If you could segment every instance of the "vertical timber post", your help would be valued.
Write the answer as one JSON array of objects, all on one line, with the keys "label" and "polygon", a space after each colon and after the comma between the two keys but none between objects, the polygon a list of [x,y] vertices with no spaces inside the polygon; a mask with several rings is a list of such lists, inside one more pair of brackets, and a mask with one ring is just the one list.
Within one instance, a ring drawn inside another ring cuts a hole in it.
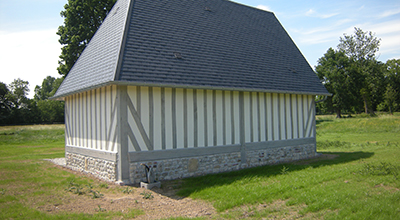
[{"label": "vertical timber post", "polygon": [[312,104],[311,108],[313,109],[312,117],[313,117],[312,123],[313,121],[312,126],[312,136],[314,140],[314,147],[315,157],[317,154],[317,150],[316,133],[316,106],[315,97],[312,97],[312,101],[311,106]]},{"label": "vertical timber post", "polygon": [[247,163],[246,154],[245,135],[245,121],[244,116],[245,118],[244,109],[244,92],[242,91],[240,92],[239,93],[239,108],[240,128],[240,136],[241,154],[241,165],[245,164]]},{"label": "vertical timber post", "polygon": [[117,124],[118,137],[117,167],[117,184],[130,184],[129,165],[128,139],[127,130],[128,123],[127,116],[127,86],[119,86],[117,91],[117,108],[118,126]]}]

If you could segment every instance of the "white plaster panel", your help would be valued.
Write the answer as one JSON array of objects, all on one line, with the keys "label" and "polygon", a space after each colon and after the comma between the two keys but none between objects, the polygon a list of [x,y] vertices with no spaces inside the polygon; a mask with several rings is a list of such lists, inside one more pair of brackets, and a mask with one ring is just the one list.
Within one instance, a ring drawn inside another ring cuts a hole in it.
[{"label": "white plaster panel", "polygon": [[193,89],[187,89],[186,93],[187,113],[187,132],[188,138],[187,136],[188,144],[188,148],[193,147],[194,145],[194,118],[193,99]]},{"label": "white plaster panel", "polygon": [[244,92],[243,94],[244,114],[245,138],[245,142],[251,142],[251,136],[250,119],[250,113],[251,115],[250,108],[250,102],[249,97],[250,99],[250,93],[248,92]]},{"label": "white plaster panel", "polygon": [[208,145],[206,146],[213,146],[213,103],[212,90],[208,90],[206,91],[207,95],[207,101],[206,106],[207,104],[207,129],[208,141]]},{"label": "white plaster panel", "polygon": [[271,93],[267,93],[266,96],[267,107],[266,111],[267,127],[267,140],[269,141],[273,140],[274,136],[273,138],[273,116],[272,112],[273,108],[272,95]]},{"label": "white plaster panel", "polygon": [[266,141],[266,126],[267,120],[266,122],[265,101],[265,94],[267,93],[259,93],[259,97],[258,100],[260,109],[259,112],[260,116],[259,114],[260,132],[260,136],[261,140],[259,141]]},{"label": "white plaster panel", "polygon": [[154,127],[153,125],[154,133],[154,142],[153,144],[154,150],[161,150],[162,148],[162,140],[161,115],[161,88],[155,87],[153,89],[153,107],[154,111],[153,115],[154,119]]},{"label": "white plaster panel", "polygon": [[216,139],[217,137],[217,146],[223,145],[223,141],[224,137],[223,136],[224,133],[223,128],[224,130],[223,119],[224,116],[223,111],[223,107],[222,109],[223,104],[222,91],[216,91],[216,122],[217,134]]},{"label": "white plaster panel", "polygon": [[235,127],[234,125],[235,133],[235,144],[240,144],[240,122],[239,105],[239,92],[234,91],[236,92],[233,93],[234,99],[234,104],[233,102],[234,109]]},{"label": "white plaster panel", "polygon": [[[141,99],[140,108],[140,114],[141,122],[145,130],[145,132],[148,136],[149,132],[149,93],[149,89],[150,88],[142,86],[144,87],[140,87],[141,91],[140,93],[141,95],[140,101]],[[134,104],[135,108],[138,109],[139,107]]]},{"label": "white plaster panel", "polygon": [[231,93],[228,91],[223,91],[223,92],[225,96],[225,113],[224,111],[225,119],[225,125],[223,125],[225,128],[226,137],[225,135],[226,145],[232,144],[232,130],[234,129],[232,126],[231,110],[232,106],[231,99]]},{"label": "white plaster panel", "polygon": [[259,140],[259,119],[258,111],[259,105],[259,101],[257,98],[257,92],[253,92],[249,94],[251,94],[252,104],[253,105],[251,115],[252,113],[253,126],[253,130],[252,128],[253,134],[252,133],[253,138],[253,142],[258,142]]},{"label": "white plaster panel", "polygon": [[165,88],[165,124],[166,144],[166,149],[172,149],[173,147],[173,136],[172,117],[172,89],[168,88]]},{"label": "white plaster panel", "polygon": [[205,140],[204,133],[204,128],[205,124],[204,115],[204,90],[196,90],[197,105],[197,109],[198,117],[197,116],[198,122],[198,130],[197,128],[198,134],[198,139],[197,137],[198,143],[198,147],[204,147],[205,145],[204,138]]},{"label": "white plaster panel", "polygon": [[184,148],[184,98],[183,89],[176,89],[176,109],[175,107],[176,113],[176,129],[177,135],[176,133],[177,139],[177,148]]}]

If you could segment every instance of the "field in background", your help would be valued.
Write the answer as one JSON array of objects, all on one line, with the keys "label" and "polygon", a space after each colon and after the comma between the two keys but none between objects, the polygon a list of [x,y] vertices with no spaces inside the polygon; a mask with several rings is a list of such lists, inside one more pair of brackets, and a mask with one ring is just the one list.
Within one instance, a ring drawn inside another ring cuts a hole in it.
[{"label": "field in background", "polygon": [[[359,115],[352,118],[336,119],[332,116],[317,116],[317,138],[318,152],[325,154],[317,159],[286,164],[260,167],[233,172],[186,179],[169,183],[175,189],[179,190],[179,195],[210,202],[218,212],[206,218],[215,219],[237,219],[242,218],[255,219],[270,218],[337,219],[398,219],[400,215],[400,144],[400,114],[390,115],[383,114],[376,117],[370,117]],[[91,190],[111,195],[125,195],[128,188],[113,186],[57,167],[42,159],[64,157],[64,125],[38,125],[36,126],[20,126],[0,127],[0,219],[127,219],[149,214],[142,210],[133,209],[126,212],[107,210],[100,206],[89,214],[75,211],[55,212],[48,211],[49,207],[56,208],[68,203],[81,202],[80,198],[86,198],[88,202],[101,201],[88,198],[93,194],[86,193],[84,197],[71,193],[71,187],[78,186],[87,191]],[[159,206],[161,213],[164,206]],[[139,191],[136,187],[132,191]]]}]

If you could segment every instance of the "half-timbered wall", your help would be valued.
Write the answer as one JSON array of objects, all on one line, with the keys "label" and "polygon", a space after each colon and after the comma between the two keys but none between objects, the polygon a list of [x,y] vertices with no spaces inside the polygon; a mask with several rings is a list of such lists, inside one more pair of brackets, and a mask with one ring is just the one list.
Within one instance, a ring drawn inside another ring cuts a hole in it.
[{"label": "half-timbered wall", "polygon": [[[128,120],[129,151],[149,151],[203,147],[236,145],[240,144],[240,92],[234,91],[224,91],[193,89],[161,88],[137,86],[128,86],[127,90]],[[243,92],[245,143],[285,140],[314,137],[315,133],[313,125],[314,121],[314,110],[313,97],[309,95],[275,94],[256,92]]]},{"label": "half-timbered wall", "polygon": [[[166,88],[135,86],[128,86],[127,110],[128,138],[129,151],[145,151],[232,145],[240,144],[240,134],[239,91],[221,91],[211,90]],[[245,143],[247,143],[315,137],[313,97],[308,95],[281,94],[254,92],[243,92]],[[117,86],[109,86],[73,95],[66,98],[66,145],[112,152],[116,151],[117,132],[116,105]]]},{"label": "half-timbered wall", "polygon": [[72,95],[65,98],[65,121],[66,145],[73,147],[81,147],[96,150],[110,152],[117,152],[117,117],[116,119],[117,112],[116,105],[117,86],[108,86],[106,87]]},{"label": "half-timbered wall", "polygon": [[[134,183],[142,180],[144,176],[141,163],[147,163],[156,167],[159,179],[170,179],[221,172],[255,166],[308,158],[316,155],[315,146],[315,110],[313,96],[309,95],[284,94],[255,92],[223,91],[199,89],[166,88],[137,86],[121,86],[113,85],[72,95],[65,99],[66,149],[67,166],[90,173],[109,181],[127,181]],[[180,167],[179,171],[172,173],[168,170],[175,170]]]}]

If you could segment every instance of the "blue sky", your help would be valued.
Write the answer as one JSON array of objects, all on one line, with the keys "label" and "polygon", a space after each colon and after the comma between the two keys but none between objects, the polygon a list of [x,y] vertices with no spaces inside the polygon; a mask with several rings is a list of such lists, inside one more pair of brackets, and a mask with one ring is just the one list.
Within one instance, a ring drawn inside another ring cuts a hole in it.
[{"label": "blue sky", "polygon": [[[380,49],[377,54],[378,60],[385,62],[389,59],[400,59],[400,1],[390,0],[381,1],[363,0],[310,1],[298,0],[235,0],[235,2],[273,12],[297,45],[312,67],[317,66],[317,61],[326,52],[329,47],[336,48],[340,38],[345,32],[348,36],[354,33],[354,26],[366,31],[372,31],[381,41]],[[35,85],[40,85],[46,76],[59,77],[56,69],[61,46],[58,42],[57,29],[64,22],[59,13],[68,0],[0,0],[0,68],[1,82],[8,84],[18,77],[30,83],[30,92],[29,97],[33,98]]]}]

